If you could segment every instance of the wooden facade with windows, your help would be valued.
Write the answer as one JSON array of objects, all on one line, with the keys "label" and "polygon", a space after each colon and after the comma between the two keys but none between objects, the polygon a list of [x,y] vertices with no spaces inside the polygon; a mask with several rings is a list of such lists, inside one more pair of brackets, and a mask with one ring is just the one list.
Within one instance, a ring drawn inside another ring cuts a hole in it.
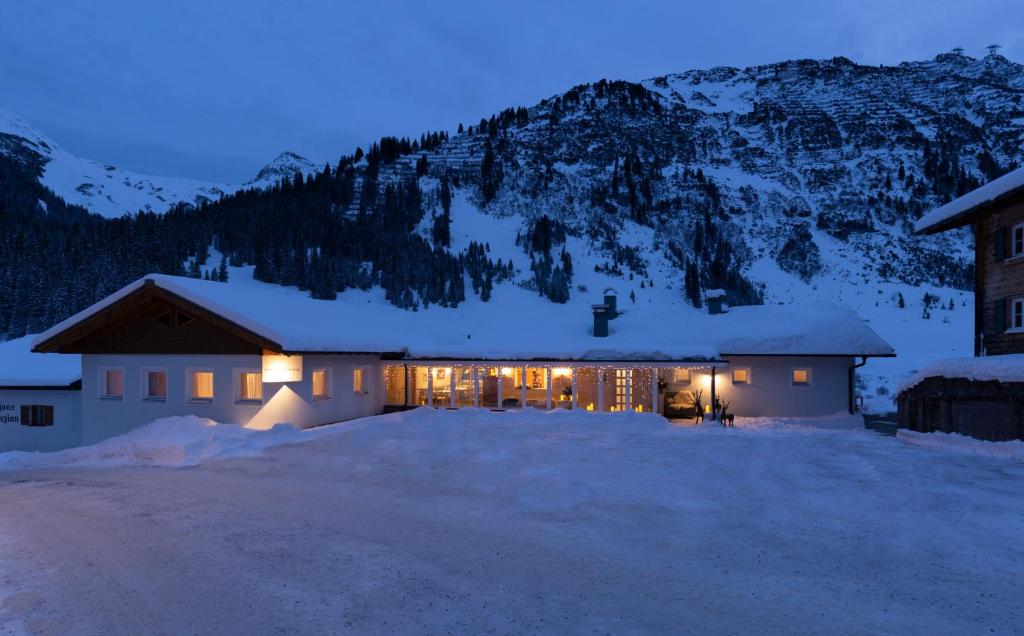
[{"label": "wooden facade with windows", "polygon": [[1024,186],[1007,191],[995,198],[942,221],[919,228],[920,233],[931,234],[969,225],[973,230],[975,239],[975,326],[974,355],[998,355],[1024,352]]}]

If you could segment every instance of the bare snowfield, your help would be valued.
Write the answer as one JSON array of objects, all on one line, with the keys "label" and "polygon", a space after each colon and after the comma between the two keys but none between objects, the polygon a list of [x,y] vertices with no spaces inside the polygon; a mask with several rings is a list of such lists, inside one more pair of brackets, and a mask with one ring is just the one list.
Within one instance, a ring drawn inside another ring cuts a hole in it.
[{"label": "bare snowfield", "polygon": [[868,633],[933,634],[1022,633],[1019,602],[1024,576],[1024,517],[1021,513],[1024,462],[917,445],[863,430],[840,430],[851,421],[748,421],[736,429],[676,427],[653,415],[420,410],[297,433],[276,429],[247,435],[189,419],[176,437],[164,435],[171,420],[105,446],[47,455],[0,454],[0,634],[193,633]]}]

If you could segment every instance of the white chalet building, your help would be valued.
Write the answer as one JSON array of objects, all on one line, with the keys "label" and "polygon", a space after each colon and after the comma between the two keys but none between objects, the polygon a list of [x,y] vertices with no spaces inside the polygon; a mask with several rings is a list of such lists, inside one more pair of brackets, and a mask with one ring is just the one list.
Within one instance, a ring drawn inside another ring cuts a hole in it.
[{"label": "white chalet building", "polygon": [[[746,306],[710,313],[653,303],[619,309],[613,292],[591,308],[550,303],[525,296],[521,307],[478,302],[469,308],[406,311],[382,303],[314,300],[298,290],[248,282],[224,283],[150,274],[33,338],[0,344],[0,450],[48,450],[97,442],[165,416],[193,415],[260,428],[283,422],[309,427],[416,406],[556,409],[657,412],[674,419],[694,421],[699,411],[711,421],[721,404],[737,416],[821,416],[855,409],[855,372],[870,357],[892,357],[895,351],[853,313],[831,305]],[[720,298],[709,304],[718,311]]]}]

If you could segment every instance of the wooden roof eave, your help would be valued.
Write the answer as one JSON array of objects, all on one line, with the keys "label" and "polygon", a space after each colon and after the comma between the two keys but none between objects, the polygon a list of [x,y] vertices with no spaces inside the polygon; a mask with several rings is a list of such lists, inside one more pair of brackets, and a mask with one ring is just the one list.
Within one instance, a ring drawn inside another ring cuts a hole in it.
[{"label": "wooden roof eave", "polygon": [[33,347],[32,351],[39,353],[79,353],[71,348],[75,342],[112,321],[118,319],[147,301],[154,298],[163,300],[185,311],[201,317],[215,325],[251,342],[258,347],[277,353],[283,352],[282,345],[188,299],[158,286],[150,279],[146,279],[142,286],[107,306],[81,320]]},{"label": "wooden roof eave", "polygon": [[972,224],[979,218],[992,212],[1020,202],[1024,202],[1024,186],[1009,191],[954,216],[914,232],[920,235],[932,235]]}]

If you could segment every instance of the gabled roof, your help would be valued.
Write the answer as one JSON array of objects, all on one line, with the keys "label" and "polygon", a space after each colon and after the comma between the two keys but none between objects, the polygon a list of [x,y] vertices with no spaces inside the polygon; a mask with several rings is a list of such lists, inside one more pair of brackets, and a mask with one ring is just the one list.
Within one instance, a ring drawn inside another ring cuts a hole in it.
[{"label": "gabled roof", "polygon": [[433,307],[414,311],[400,309],[384,301],[381,291],[344,293],[335,301],[316,300],[300,290],[250,281],[223,283],[162,275],[149,275],[37,336],[34,343],[37,350],[54,350],[55,344],[68,333],[101,321],[122,303],[148,286],[198,307],[276,351],[287,353],[404,353],[404,357],[425,359],[550,360],[716,360],[722,355],[893,356],[894,350],[852,312],[827,304],[734,307],[722,315],[709,315],[680,302],[627,305],[610,325],[610,336],[596,339],[592,334],[593,320],[588,298],[578,295],[566,304],[551,303],[531,291],[508,285],[487,304],[474,296],[456,308]]},{"label": "gabled roof", "polygon": [[1024,168],[1018,168],[924,215],[915,222],[915,232],[920,233],[931,234],[958,227],[968,224],[976,217],[1011,201],[1024,200]]}]

